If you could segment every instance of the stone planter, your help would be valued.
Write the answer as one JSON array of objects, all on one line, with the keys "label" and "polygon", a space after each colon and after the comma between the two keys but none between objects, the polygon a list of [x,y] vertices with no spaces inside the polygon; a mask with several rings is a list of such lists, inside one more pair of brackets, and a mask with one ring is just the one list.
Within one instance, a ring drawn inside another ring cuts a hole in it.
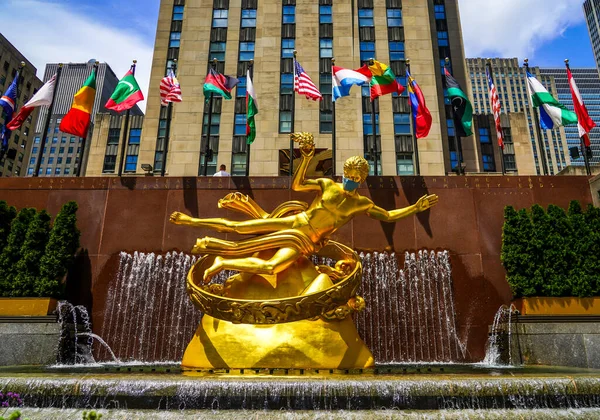
[{"label": "stone planter", "polygon": [[51,314],[56,308],[57,304],[57,300],[53,298],[0,298],[0,316],[45,316]]},{"label": "stone planter", "polygon": [[600,316],[600,297],[586,298],[566,297],[562,298],[544,297],[533,297],[531,298],[524,298],[516,299],[513,303],[522,316],[534,315],[541,316]]}]

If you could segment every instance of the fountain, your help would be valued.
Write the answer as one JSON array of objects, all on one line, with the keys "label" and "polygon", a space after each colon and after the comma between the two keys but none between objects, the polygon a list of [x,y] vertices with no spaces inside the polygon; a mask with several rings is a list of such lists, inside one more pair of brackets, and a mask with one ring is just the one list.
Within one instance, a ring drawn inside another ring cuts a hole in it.
[{"label": "fountain", "polygon": [[326,237],[354,216],[364,212],[379,220],[394,221],[436,205],[437,196],[426,196],[405,209],[386,211],[354,191],[366,175],[368,164],[359,158],[350,158],[342,185],[329,180],[305,180],[303,174],[314,151],[311,135],[295,135],[304,157],[292,184],[296,190],[316,192],[318,196],[312,205],[296,201],[284,203],[269,213],[247,196],[233,192],[219,202],[219,207],[245,213],[252,219],[241,222],[218,219],[196,219],[177,212],[170,215],[173,223],[211,228],[221,232],[259,235],[237,242],[214,238],[199,238],[190,254],[176,251],[163,254],[121,251],[118,272],[109,286],[101,324],[93,332],[85,308],[62,302],[57,310],[63,327],[58,366],[0,369],[0,391],[23,394],[29,418],[81,417],[81,410],[93,408],[113,417],[184,418],[239,416],[228,411],[243,408],[245,416],[277,417],[277,410],[311,411],[301,415],[333,417],[392,416],[400,410],[422,410],[408,414],[414,418],[502,418],[513,415],[530,418],[597,417],[600,413],[600,375],[594,371],[557,368],[531,368],[518,365],[511,351],[513,307],[502,306],[495,317],[485,360],[482,364],[466,365],[469,355],[458,331],[449,252],[422,250],[400,256],[384,252],[357,252]]}]

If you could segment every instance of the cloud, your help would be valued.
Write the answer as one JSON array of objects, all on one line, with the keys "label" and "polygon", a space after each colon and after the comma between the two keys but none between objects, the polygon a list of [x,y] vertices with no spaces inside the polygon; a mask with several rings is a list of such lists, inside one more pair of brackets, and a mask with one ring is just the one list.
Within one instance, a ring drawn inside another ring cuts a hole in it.
[{"label": "cloud", "polygon": [[[47,2],[40,0],[9,0],[2,5],[3,16],[10,16],[10,19],[2,19],[2,34],[38,69],[37,76],[42,79],[46,63],[66,62],[86,62],[92,58],[108,63],[119,78],[126,73],[133,59],[137,59],[136,78],[147,99],[148,89],[153,52],[153,45],[135,33],[124,29],[115,27],[86,15],[74,11],[60,4]],[[138,104],[144,110],[146,101]]]},{"label": "cloud", "polygon": [[536,50],[545,43],[561,36],[568,27],[581,23],[584,19],[581,0],[459,0],[464,42],[467,57],[477,57],[494,55],[504,57],[534,58]]}]

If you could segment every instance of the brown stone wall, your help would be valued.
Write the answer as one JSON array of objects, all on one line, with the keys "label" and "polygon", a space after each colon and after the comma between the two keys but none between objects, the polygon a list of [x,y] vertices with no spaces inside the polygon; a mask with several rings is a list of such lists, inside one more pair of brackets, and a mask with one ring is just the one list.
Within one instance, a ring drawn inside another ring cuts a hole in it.
[{"label": "brown stone wall", "polygon": [[[376,204],[387,209],[407,206],[425,194],[438,194],[441,203],[430,211],[394,224],[384,223],[364,217],[357,218],[339,231],[334,238],[358,250],[396,251],[400,253],[422,249],[450,251],[453,270],[454,289],[460,334],[468,345],[470,361],[482,360],[488,327],[499,305],[510,302],[511,293],[499,258],[504,207],[509,204],[521,209],[537,203],[543,206],[554,204],[566,208],[570,200],[577,199],[585,205],[592,202],[588,177],[372,177],[360,193],[373,199]],[[68,200],[76,200],[80,207],[78,215],[82,246],[88,253],[79,259],[77,268],[70,277],[69,300],[90,306],[95,329],[102,325],[109,282],[117,273],[120,251],[138,251],[162,253],[172,250],[189,251],[196,238],[206,235],[235,237],[206,230],[180,227],[168,223],[169,213],[178,210],[200,217],[224,217],[239,219],[243,215],[217,210],[217,201],[229,192],[238,190],[251,196],[267,210],[286,200],[295,199],[310,201],[314,195],[289,191],[289,178],[279,177],[187,178],[132,177],[128,178],[14,178],[0,179],[0,198],[19,208],[30,206],[47,210],[54,216]]]}]

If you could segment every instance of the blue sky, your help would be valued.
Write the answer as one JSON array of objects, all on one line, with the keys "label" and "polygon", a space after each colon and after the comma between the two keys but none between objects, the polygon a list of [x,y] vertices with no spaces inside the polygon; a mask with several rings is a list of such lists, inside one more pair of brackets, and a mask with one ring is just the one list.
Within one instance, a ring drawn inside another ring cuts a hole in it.
[{"label": "blue sky", "polygon": [[[119,77],[126,72],[133,59],[138,59],[136,77],[146,96],[149,80],[158,11],[160,0],[1,0],[3,15],[12,19],[3,19],[0,30],[37,68],[39,77],[43,77],[44,65],[49,62],[83,62],[93,58],[109,63]],[[465,48],[467,57],[484,57],[529,58],[533,66],[562,66],[564,58],[570,58],[572,67],[594,67],[595,65],[582,8],[583,0],[459,0]]]}]

